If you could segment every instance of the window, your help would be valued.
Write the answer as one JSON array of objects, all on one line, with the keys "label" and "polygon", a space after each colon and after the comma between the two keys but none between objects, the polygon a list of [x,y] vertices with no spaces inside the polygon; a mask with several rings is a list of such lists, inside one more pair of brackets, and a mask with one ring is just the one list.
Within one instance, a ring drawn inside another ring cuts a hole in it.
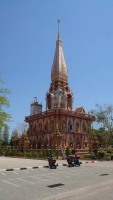
[{"label": "window", "polygon": [[79,123],[77,121],[76,126],[76,132],[79,132]]},{"label": "window", "polygon": [[47,125],[45,125],[45,131],[47,131]]},{"label": "window", "polygon": [[70,130],[72,130],[72,125],[70,125]]},{"label": "window", "polygon": [[71,120],[69,120],[68,125],[68,131],[72,131],[72,124]]}]

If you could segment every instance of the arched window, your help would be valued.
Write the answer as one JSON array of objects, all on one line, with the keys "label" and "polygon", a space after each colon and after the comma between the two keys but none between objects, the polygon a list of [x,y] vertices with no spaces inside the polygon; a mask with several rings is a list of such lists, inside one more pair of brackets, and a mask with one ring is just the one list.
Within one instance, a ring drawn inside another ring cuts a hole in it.
[{"label": "arched window", "polygon": [[42,123],[40,123],[39,126],[39,132],[42,132]]},{"label": "arched window", "polygon": [[84,124],[84,129],[83,130],[85,134],[86,131],[86,126]]},{"label": "arched window", "polygon": [[30,124],[29,131],[31,134],[32,132],[32,124]]},{"label": "arched window", "polygon": [[48,131],[48,122],[46,121],[44,129],[46,130],[44,131]]},{"label": "arched window", "polygon": [[72,124],[71,120],[69,120],[68,125],[68,131],[70,131],[71,133],[72,129]]}]

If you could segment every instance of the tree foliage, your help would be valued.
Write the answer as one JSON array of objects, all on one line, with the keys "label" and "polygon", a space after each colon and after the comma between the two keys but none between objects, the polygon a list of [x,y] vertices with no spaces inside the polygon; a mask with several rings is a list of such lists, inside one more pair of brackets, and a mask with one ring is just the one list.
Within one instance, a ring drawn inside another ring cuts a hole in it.
[{"label": "tree foliage", "polygon": [[105,104],[106,105],[101,106],[98,104],[96,104],[96,108],[97,108],[96,110],[92,110],[93,114],[94,113],[96,117],[96,122],[100,124],[100,126],[106,130],[108,130],[111,135],[113,132],[113,105],[109,105]]},{"label": "tree foliage", "polygon": [[12,140],[13,140],[17,132],[17,129],[14,129],[12,132],[10,139],[10,143],[11,147],[13,144]]},{"label": "tree foliage", "polygon": [[109,148],[107,151],[107,154],[108,152],[111,156],[112,151],[113,153],[112,149]]},{"label": "tree foliage", "polygon": [[[5,111],[7,107],[8,108],[10,106],[9,102],[7,98],[7,95],[11,93],[10,92],[7,88],[2,88],[0,85],[0,146],[3,142],[3,130],[8,127],[7,122],[10,122],[11,120],[11,115],[9,114]],[[3,84],[3,80],[1,78],[1,72],[0,74],[0,84]]]},{"label": "tree foliage", "polygon": [[3,132],[3,137],[2,135],[3,141],[3,145],[8,145],[9,143],[9,130],[8,126],[5,126]]},{"label": "tree foliage", "polygon": [[22,122],[23,123],[19,123],[17,124],[17,128],[18,132],[17,130],[19,137],[24,133],[25,130],[27,133],[28,134],[29,129],[28,131],[29,127],[28,123]]},{"label": "tree foliage", "polygon": [[66,150],[66,154],[67,156],[71,154],[70,151],[69,147],[67,147]]},{"label": "tree foliage", "polygon": [[[0,87],[0,134],[2,134],[2,132],[3,128],[7,126],[7,122],[10,122],[11,118],[11,115],[6,112],[5,109],[9,107],[10,105],[8,100],[7,97],[8,94],[11,94],[9,90],[6,88],[4,88]],[[0,84],[3,84],[3,80],[1,78],[1,73],[0,75]]]},{"label": "tree foliage", "polygon": [[104,145],[108,145],[113,144],[113,105],[109,105],[105,104],[102,106],[98,104],[96,104],[96,109],[91,111],[95,116],[96,117],[96,121],[99,127],[100,127],[98,131],[94,131],[96,132],[96,134],[101,141],[102,144]]}]

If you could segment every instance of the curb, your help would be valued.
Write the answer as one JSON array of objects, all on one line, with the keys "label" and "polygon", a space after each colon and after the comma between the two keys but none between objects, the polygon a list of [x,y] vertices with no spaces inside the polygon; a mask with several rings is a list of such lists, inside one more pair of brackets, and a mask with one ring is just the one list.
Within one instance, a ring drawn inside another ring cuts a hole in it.
[{"label": "curb", "polygon": [[[12,171],[17,170],[23,170],[32,169],[45,168],[49,168],[49,166],[35,166],[33,167],[28,167],[16,168],[4,169],[0,169],[0,172]],[[80,162],[80,164],[82,164],[95,163],[99,161],[86,161],[84,162]],[[58,166],[64,166],[64,167],[69,165],[67,164],[58,164]]]},{"label": "curb", "polygon": [[83,161],[82,164],[95,163],[99,161],[97,161],[91,160],[93,161]]}]

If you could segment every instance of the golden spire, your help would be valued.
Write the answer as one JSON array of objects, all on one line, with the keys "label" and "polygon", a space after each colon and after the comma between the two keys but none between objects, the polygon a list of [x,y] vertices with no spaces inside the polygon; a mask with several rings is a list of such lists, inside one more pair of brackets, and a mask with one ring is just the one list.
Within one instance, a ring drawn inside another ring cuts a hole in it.
[{"label": "golden spire", "polygon": [[59,26],[60,20],[58,20],[58,37],[56,43],[56,47],[55,51],[54,58],[51,71],[51,78],[52,82],[54,82],[59,79],[60,79],[67,82],[68,78],[68,72],[65,59],[63,51],[62,43],[60,35],[60,28]]},{"label": "golden spire", "polygon": [[61,40],[60,35],[60,20],[58,18],[58,40]]}]

